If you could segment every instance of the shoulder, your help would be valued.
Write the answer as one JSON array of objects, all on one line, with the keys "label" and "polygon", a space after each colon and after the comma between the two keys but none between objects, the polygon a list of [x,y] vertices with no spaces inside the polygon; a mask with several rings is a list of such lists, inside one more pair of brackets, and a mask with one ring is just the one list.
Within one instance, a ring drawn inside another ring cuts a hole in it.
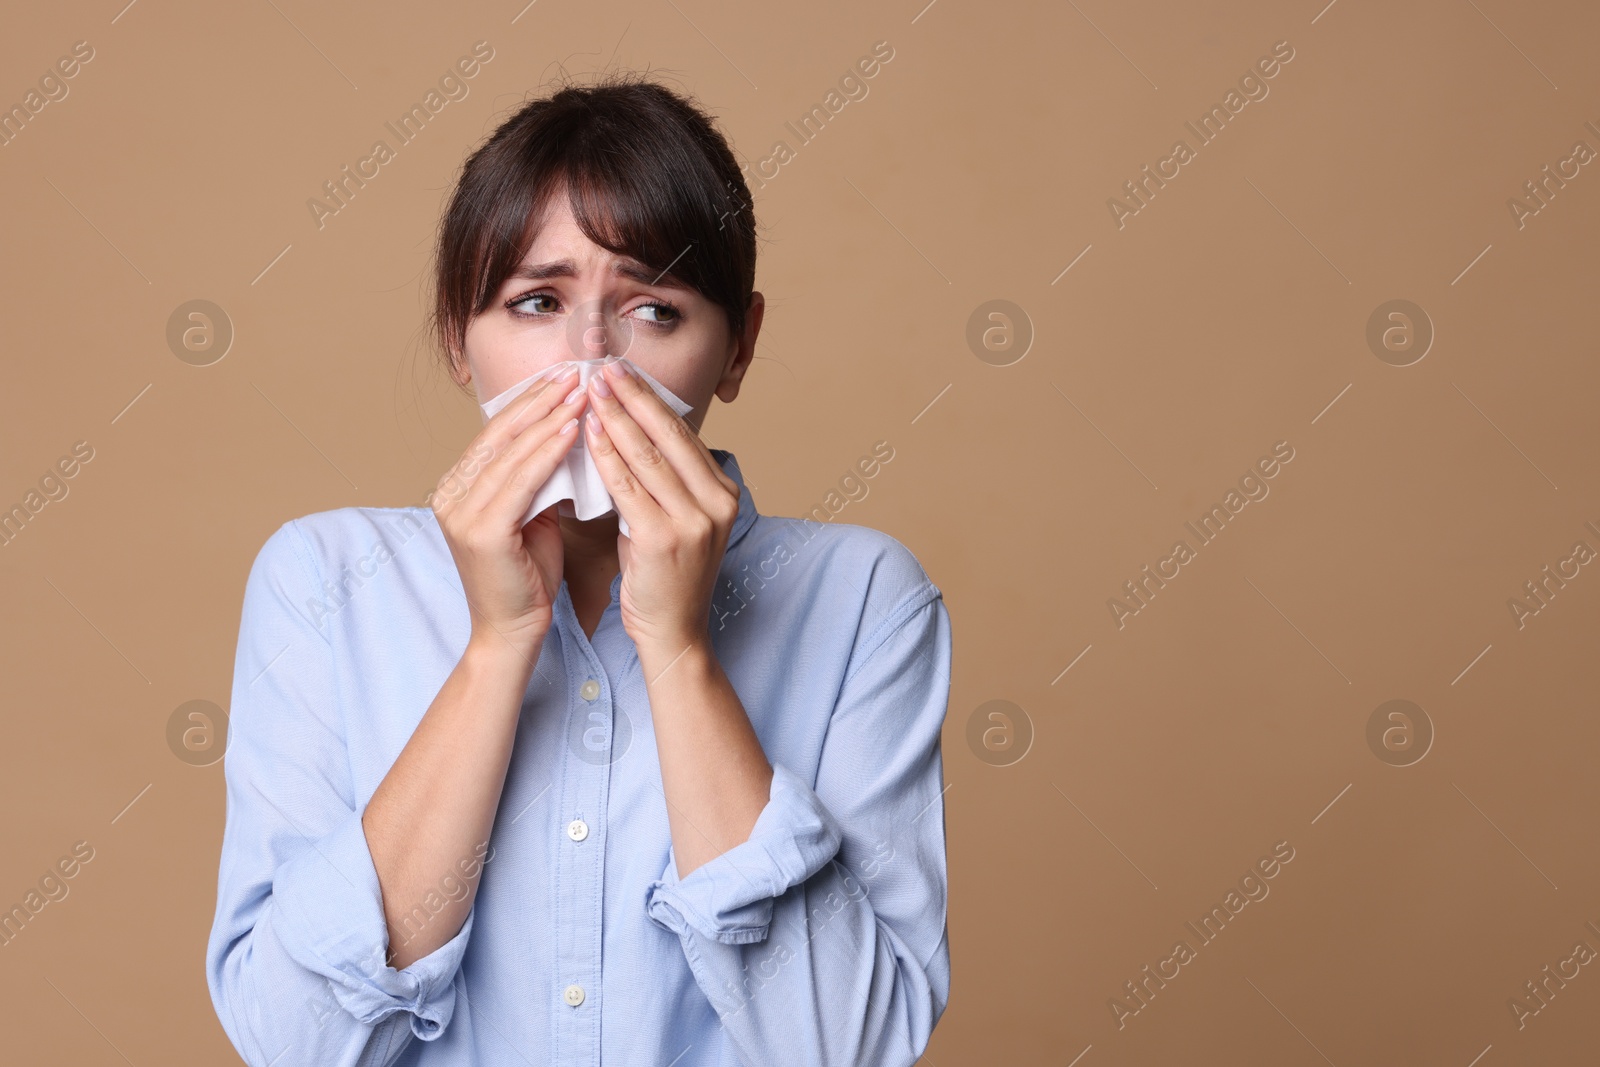
[{"label": "shoulder", "polygon": [[287,520],[269,535],[256,555],[255,570],[270,569],[282,575],[285,569],[303,571],[306,579],[318,582],[338,576],[344,569],[364,570],[395,557],[400,547],[418,536],[437,532],[437,523],[431,509],[419,507],[351,507],[316,512]]},{"label": "shoulder", "polygon": [[838,624],[853,617],[856,624],[855,658],[863,658],[899,627],[917,614],[943,610],[942,593],[910,548],[888,533],[861,525],[761,515],[746,536],[747,554],[753,553],[758,565],[753,567],[765,578],[793,566],[808,576],[820,602]]}]

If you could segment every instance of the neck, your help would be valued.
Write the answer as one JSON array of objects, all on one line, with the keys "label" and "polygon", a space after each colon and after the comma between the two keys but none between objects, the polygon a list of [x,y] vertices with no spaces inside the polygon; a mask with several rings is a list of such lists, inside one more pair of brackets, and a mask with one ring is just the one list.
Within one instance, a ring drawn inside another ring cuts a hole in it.
[{"label": "neck", "polygon": [[577,520],[563,516],[559,518],[564,548],[564,574],[570,589],[587,591],[597,588],[608,591],[612,579],[621,571],[617,545],[619,532],[617,514],[613,511],[592,520]]}]

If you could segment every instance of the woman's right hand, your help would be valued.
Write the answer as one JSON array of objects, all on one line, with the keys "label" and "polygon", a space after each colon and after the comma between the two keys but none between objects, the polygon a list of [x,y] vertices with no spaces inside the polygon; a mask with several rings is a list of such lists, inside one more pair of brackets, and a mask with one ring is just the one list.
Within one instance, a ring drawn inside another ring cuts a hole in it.
[{"label": "woman's right hand", "polygon": [[471,621],[471,641],[489,648],[513,649],[531,662],[552,622],[554,604],[562,579],[564,553],[557,506],[553,505],[524,526],[522,520],[536,492],[544,485],[579,435],[576,419],[583,412],[586,396],[573,369],[560,379],[537,383],[491,418],[455,465],[440,480],[429,500],[456,564],[468,602]]}]

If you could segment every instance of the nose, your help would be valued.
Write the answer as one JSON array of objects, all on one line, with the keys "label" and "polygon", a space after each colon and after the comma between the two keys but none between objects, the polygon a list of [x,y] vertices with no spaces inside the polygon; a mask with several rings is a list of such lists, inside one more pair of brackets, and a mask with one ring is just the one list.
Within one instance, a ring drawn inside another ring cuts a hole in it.
[{"label": "nose", "polygon": [[585,301],[577,307],[569,320],[567,346],[573,359],[582,360],[598,359],[607,356],[625,356],[629,350],[633,336],[631,320],[617,315],[614,301],[603,297]]},{"label": "nose", "polygon": [[578,356],[585,359],[599,358],[605,354],[606,340],[607,336],[604,324],[604,317],[600,311],[595,310],[588,312],[589,325],[582,333],[582,346],[588,354]]}]

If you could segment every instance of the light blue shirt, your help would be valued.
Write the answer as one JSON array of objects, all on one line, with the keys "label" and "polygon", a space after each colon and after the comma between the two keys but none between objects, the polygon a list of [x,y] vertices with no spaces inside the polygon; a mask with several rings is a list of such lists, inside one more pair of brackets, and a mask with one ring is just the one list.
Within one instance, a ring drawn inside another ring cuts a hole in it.
[{"label": "light blue shirt", "polygon": [[564,581],[524,702],[491,840],[463,857],[402,920],[410,937],[482,866],[479,893],[458,934],[402,971],[384,964],[390,937],[361,814],[465,649],[471,625],[458,573],[431,508],[343,508],[288,521],[264,542],[245,585],[225,763],[227,805],[216,913],[205,958],[209,990],[223,1028],[251,1067],[367,1064],[655,1067],[911,1066],[948,1003],[947,880],[940,735],[948,700],[952,637],[944,599],[910,551],[889,535],[861,526],[759,515],[732,453],[712,451],[741,494],[708,624],[714,647],[774,770],[769,798],[748,839],[678,879],[646,686],[620,614],[618,577],[592,640],[583,635]]}]

